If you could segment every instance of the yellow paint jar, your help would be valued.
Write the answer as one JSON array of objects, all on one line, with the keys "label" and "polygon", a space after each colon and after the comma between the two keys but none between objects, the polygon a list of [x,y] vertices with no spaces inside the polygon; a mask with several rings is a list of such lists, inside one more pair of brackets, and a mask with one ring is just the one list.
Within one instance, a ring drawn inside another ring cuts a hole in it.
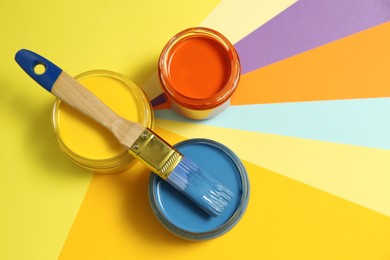
[{"label": "yellow paint jar", "polygon": [[[134,159],[127,151],[108,130],[98,123],[77,111],[57,98],[54,104],[52,119],[53,126],[56,138],[60,148],[73,162],[87,169],[98,172],[109,173],[122,171],[130,167]],[[151,105],[145,94],[139,86],[129,79],[122,75],[114,72],[103,70],[95,70],[80,74],[75,78],[114,111],[121,116],[129,120],[140,123],[146,127],[152,128],[154,119],[153,112]]]}]

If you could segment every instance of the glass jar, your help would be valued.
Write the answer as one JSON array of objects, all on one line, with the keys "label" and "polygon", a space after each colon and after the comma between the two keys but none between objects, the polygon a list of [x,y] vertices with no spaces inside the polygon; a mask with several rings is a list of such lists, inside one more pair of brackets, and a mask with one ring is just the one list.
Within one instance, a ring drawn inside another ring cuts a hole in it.
[{"label": "glass jar", "polygon": [[184,30],[175,35],[166,45],[163,49],[158,62],[159,77],[162,88],[165,94],[170,101],[173,109],[182,115],[192,119],[206,119],[216,116],[229,106],[231,97],[237,87],[240,77],[241,69],[239,57],[233,45],[223,35],[216,31],[208,28],[200,27],[195,27]]},{"label": "glass jar", "polygon": [[224,234],[234,227],[242,217],[246,209],[249,199],[249,182],[246,170],[239,158],[227,147],[217,142],[207,139],[192,139],[178,143],[175,147],[182,153],[193,161],[201,168],[207,172],[223,185],[235,194],[230,202],[228,207],[217,217],[210,216],[189,199],[155,174],[151,173],[149,184],[149,199],[152,210],[157,218],[167,230],[179,237],[189,240],[205,240],[215,238]]},{"label": "glass jar", "polygon": [[[130,167],[134,159],[109,131],[99,124],[78,111],[57,99],[54,104],[52,116],[52,123],[57,141],[61,150],[75,163],[87,169],[97,172],[110,173],[122,171]],[[146,127],[152,128],[154,119],[152,107],[146,96],[140,87],[131,80],[120,74],[111,71],[103,70],[94,70],[80,74],[74,78],[88,89],[96,96],[115,112],[126,119],[140,123]]]}]

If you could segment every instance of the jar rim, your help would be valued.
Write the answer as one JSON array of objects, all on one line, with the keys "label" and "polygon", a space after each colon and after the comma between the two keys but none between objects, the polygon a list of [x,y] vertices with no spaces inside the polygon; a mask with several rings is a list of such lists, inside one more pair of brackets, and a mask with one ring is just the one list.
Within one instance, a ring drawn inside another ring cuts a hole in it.
[{"label": "jar rim", "polygon": [[[160,55],[158,65],[158,72],[160,83],[165,94],[171,99],[184,107],[195,110],[203,110],[212,109],[226,102],[234,92],[237,87],[240,78],[241,68],[239,57],[235,48],[226,37],[216,30],[204,27],[192,27],[182,31],[173,36],[163,49]],[[223,87],[216,93],[212,96],[205,98],[195,98],[184,95],[173,86],[169,79],[170,70],[169,65],[172,51],[176,45],[187,39],[193,38],[195,37],[201,37],[213,40],[216,43],[221,46],[229,60],[230,66],[229,77]]]},{"label": "jar rim", "polygon": [[233,215],[224,223],[214,229],[202,232],[195,232],[184,229],[174,224],[163,212],[159,205],[161,203],[158,192],[154,192],[157,190],[157,182],[160,178],[152,173],[149,180],[149,201],[154,213],[162,224],[172,233],[184,239],[193,240],[205,240],[219,237],[227,232],[236,225],[243,215],[246,209],[249,199],[250,189],[248,176],[245,168],[238,156],[226,146],[218,142],[208,139],[200,138],[186,140],[178,143],[173,147],[179,148],[183,145],[192,144],[205,144],[218,149],[224,153],[233,163],[237,169],[241,182],[242,194],[238,205]]},{"label": "jar rim", "polygon": [[[117,172],[127,169],[132,165],[134,159],[126,150],[112,157],[99,159],[86,157],[79,154],[72,150],[63,140],[59,126],[59,116],[61,100],[57,98],[54,103],[51,120],[56,140],[60,148],[69,159],[78,165],[87,169],[90,170],[106,173]],[[109,70],[90,70],[77,75],[74,78],[79,81],[91,77],[101,76],[108,77],[121,81],[125,87],[129,88],[139,104],[143,104],[140,110],[142,121],[141,123],[146,127],[153,128],[154,118],[153,111],[150,103],[142,89],[134,82],[123,75]]]}]

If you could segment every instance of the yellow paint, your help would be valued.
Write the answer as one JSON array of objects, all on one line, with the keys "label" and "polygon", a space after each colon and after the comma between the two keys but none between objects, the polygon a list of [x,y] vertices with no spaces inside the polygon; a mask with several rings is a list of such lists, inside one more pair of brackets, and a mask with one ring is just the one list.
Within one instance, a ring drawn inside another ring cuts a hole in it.
[{"label": "yellow paint", "polygon": [[218,141],[230,147],[240,158],[265,168],[325,191],[381,213],[390,216],[390,190],[387,185],[390,181],[390,150],[385,150],[348,145],[290,137],[231,129],[170,121],[166,120],[156,120],[156,125],[186,137],[193,138],[200,136]]},{"label": "yellow paint", "polygon": [[[387,260],[390,256],[390,218],[340,198],[251,163],[243,161],[248,172],[251,186],[251,195],[247,211],[238,224],[226,234],[216,239],[202,242],[191,242],[180,239],[172,235],[160,224],[149,206],[147,194],[149,171],[139,163],[130,171],[115,175],[95,175],[59,258],[63,260],[70,259],[167,259],[171,260],[180,259],[192,260],[199,259],[271,259],[275,260],[296,259],[349,259],[364,260],[368,259]],[[176,143],[186,138],[157,127],[156,132],[169,142]]]},{"label": "yellow paint", "polygon": [[[58,130],[62,140],[70,150],[82,157],[95,160],[109,159],[124,152],[125,150],[111,133],[101,125],[65,104],[61,102],[58,108]],[[124,82],[117,79],[105,76],[95,76],[82,79],[80,82],[99,98],[115,112],[128,119],[135,122],[140,122],[140,106],[131,91]]]}]

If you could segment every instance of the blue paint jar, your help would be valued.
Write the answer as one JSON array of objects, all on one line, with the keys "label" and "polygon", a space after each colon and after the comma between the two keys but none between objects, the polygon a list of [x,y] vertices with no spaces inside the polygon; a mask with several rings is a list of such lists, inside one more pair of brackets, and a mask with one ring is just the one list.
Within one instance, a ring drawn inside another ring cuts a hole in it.
[{"label": "blue paint jar", "polygon": [[149,200],[154,213],[163,226],[176,236],[190,240],[205,240],[215,238],[224,234],[236,225],[241,218],[245,211],[249,200],[249,182],[246,170],[238,157],[227,147],[217,142],[207,139],[193,139],[181,142],[175,145],[178,150],[193,161],[234,193],[234,197],[225,211],[219,217],[212,217],[206,213],[185,196],[155,174],[151,174],[149,184]]}]

